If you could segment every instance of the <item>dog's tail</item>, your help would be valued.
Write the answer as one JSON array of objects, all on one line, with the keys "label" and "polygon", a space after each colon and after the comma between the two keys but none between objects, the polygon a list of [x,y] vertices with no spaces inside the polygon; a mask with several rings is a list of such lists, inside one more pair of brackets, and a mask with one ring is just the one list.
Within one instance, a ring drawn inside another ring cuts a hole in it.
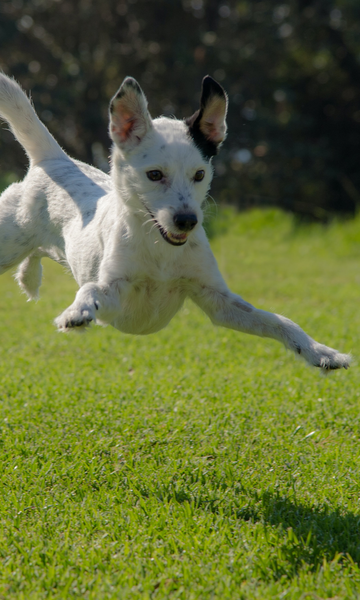
[{"label": "dog's tail", "polygon": [[30,160],[31,164],[35,164],[45,159],[65,158],[66,154],[52,136],[45,126],[38,117],[30,101],[24,92],[14,79],[9,78],[4,74],[0,72],[0,117],[9,123],[11,129],[14,135],[24,148]]}]

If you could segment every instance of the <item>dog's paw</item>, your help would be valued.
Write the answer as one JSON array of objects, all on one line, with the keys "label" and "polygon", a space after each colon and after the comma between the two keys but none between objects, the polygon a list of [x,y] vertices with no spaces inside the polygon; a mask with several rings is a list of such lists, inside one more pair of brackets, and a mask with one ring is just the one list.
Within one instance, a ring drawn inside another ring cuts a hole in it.
[{"label": "dog's paw", "polygon": [[325,371],[335,370],[340,368],[349,369],[351,362],[351,355],[343,354],[336,351],[332,351],[334,352],[330,355],[324,355],[322,356],[318,365],[314,365]]},{"label": "dog's paw", "polygon": [[63,312],[60,316],[55,319],[55,324],[60,332],[68,332],[74,330],[79,331],[83,331],[89,327],[91,322],[95,320],[95,316],[87,309],[77,310],[70,307]]},{"label": "dog's paw", "polygon": [[310,356],[306,357],[309,363],[325,372],[342,368],[348,369],[351,362],[351,355],[339,353],[338,351],[321,344],[315,343],[310,350]]}]

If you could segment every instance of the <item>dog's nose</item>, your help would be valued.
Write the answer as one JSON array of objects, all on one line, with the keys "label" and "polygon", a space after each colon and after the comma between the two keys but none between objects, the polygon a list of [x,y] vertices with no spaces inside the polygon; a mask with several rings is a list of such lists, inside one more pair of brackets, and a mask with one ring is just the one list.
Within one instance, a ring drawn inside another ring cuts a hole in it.
[{"label": "dog's nose", "polygon": [[198,221],[197,217],[195,214],[187,213],[179,213],[181,214],[176,214],[173,219],[176,226],[179,230],[184,231],[190,231],[194,228]]}]

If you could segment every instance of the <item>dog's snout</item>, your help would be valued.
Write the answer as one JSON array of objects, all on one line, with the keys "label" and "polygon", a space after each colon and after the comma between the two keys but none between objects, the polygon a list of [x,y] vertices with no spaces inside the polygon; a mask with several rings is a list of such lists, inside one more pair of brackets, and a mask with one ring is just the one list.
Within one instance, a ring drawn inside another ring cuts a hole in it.
[{"label": "dog's snout", "polygon": [[184,231],[190,231],[194,228],[198,221],[197,217],[195,214],[191,213],[180,213],[175,215],[173,219],[176,226],[179,230]]}]

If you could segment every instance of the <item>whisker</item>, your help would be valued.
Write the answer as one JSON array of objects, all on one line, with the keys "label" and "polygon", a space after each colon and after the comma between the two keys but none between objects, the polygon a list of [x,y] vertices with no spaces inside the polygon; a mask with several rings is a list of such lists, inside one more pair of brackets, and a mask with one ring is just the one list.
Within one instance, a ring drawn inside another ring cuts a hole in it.
[{"label": "whisker", "polygon": [[142,209],[137,209],[135,212],[135,214],[148,214],[148,211],[146,211]]},{"label": "whisker", "polygon": [[216,202],[212,196],[208,195],[204,200],[202,204],[202,209],[206,217],[213,216],[217,216],[218,212],[218,206]]},{"label": "whisker", "polygon": [[142,226],[144,226],[149,223],[152,222],[154,222],[154,220],[155,219],[151,218],[149,219],[142,224]]}]

